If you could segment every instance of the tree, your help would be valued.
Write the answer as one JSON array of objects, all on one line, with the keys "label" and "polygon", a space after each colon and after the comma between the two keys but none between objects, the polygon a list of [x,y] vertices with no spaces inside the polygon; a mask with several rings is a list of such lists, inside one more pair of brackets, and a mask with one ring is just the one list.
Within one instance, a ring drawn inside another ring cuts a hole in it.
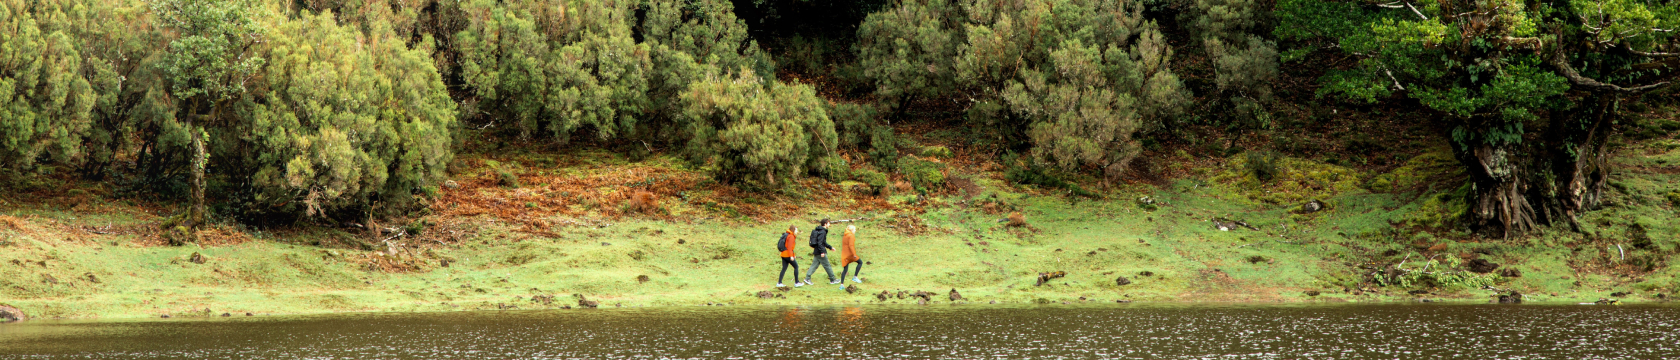
[{"label": "tree", "polygon": [[168,95],[177,105],[175,120],[190,138],[192,156],[190,160],[192,203],[181,220],[168,222],[180,227],[164,226],[181,235],[189,235],[205,222],[205,175],[209,154],[205,145],[208,129],[225,125],[228,105],[247,92],[247,84],[264,63],[264,59],[252,53],[266,31],[257,23],[258,12],[266,8],[247,0],[160,0],[152,4],[159,25],[174,35],[158,66],[169,83]]},{"label": "tree", "polygon": [[686,105],[681,115],[685,131],[689,138],[684,152],[695,162],[715,166],[714,175],[723,183],[740,183],[753,186],[771,186],[802,175],[807,170],[821,165],[833,156],[837,137],[823,101],[817,98],[811,86],[782,84],[778,81],[762,79],[749,68],[742,68],[728,76],[714,70],[682,94],[682,102]]},{"label": "tree", "polygon": [[224,148],[222,168],[245,170],[229,175],[236,184],[248,184],[249,193],[235,194],[251,203],[243,210],[308,215],[376,216],[411,208],[417,195],[435,194],[445,177],[444,169],[453,156],[451,134],[457,112],[430,57],[431,48],[411,48],[384,23],[370,24],[368,35],[356,30],[355,25],[339,26],[330,14],[306,15],[275,25],[260,53],[270,60],[248,96],[234,106],[239,117],[228,126],[230,135],[217,140],[232,146]]},{"label": "tree", "polygon": [[957,22],[961,17],[958,7],[946,0],[905,0],[892,7],[870,14],[858,28],[858,43],[859,61],[865,77],[876,83],[875,94],[889,104],[894,111],[894,118],[901,117],[908,104],[918,98],[935,97],[952,90],[955,71],[951,62],[956,54],[962,28]]},{"label": "tree", "polygon": [[1323,92],[1370,103],[1402,96],[1423,105],[1449,127],[1454,152],[1467,169],[1473,189],[1468,220],[1472,228],[1494,236],[1518,235],[1552,223],[1574,224],[1578,213],[1598,206],[1610,166],[1605,157],[1621,103],[1639,101],[1639,95],[1666,86],[1676,80],[1676,39],[1670,30],[1680,21],[1680,11],[1675,4],[1625,0],[1564,0],[1535,2],[1454,0],[1421,5],[1406,1],[1373,5],[1312,0],[1279,1],[1280,35],[1310,43],[1335,43],[1342,51],[1359,59],[1357,67],[1325,75]]},{"label": "tree", "polygon": [[471,112],[483,112],[516,124],[522,137],[541,131],[560,139],[567,139],[578,129],[593,129],[595,139],[608,139],[634,131],[647,106],[648,74],[651,63],[648,45],[634,42],[631,31],[634,13],[627,2],[577,1],[518,1],[504,2],[481,0],[459,4],[468,24],[465,30],[455,35],[452,49],[459,57],[462,77],[474,92]]},{"label": "tree", "polygon": [[1041,0],[1011,3],[976,1],[964,5],[967,16],[966,37],[954,61],[957,85],[979,94],[969,112],[969,120],[999,130],[1007,143],[1028,143],[1035,161],[1048,162],[1067,172],[1092,167],[1113,178],[1119,175],[1140,149],[1133,135],[1154,128],[1162,120],[1178,114],[1189,95],[1168,65],[1173,53],[1154,23],[1143,19],[1141,3],[1070,0]]},{"label": "tree", "polygon": [[81,141],[91,126],[91,112],[97,96],[92,85],[83,74],[83,58],[72,28],[52,22],[65,16],[63,8],[54,3],[29,4],[18,0],[0,1],[0,161],[13,170],[29,170],[42,155],[54,161],[70,161],[82,152]]},{"label": "tree", "polygon": [[687,133],[676,130],[685,128],[676,117],[683,113],[689,105],[682,102],[683,95],[694,84],[705,80],[714,73],[727,77],[738,76],[749,69],[755,77],[774,73],[774,67],[770,59],[748,35],[746,24],[735,16],[733,3],[721,0],[648,1],[641,7],[646,14],[636,28],[636,33],[650,49],[653,66],[649,76],[647,116],[655,122],[649,124],[645,138],[684,142]]},{"label": "tree", "polygon": [[1254,0],[1193,0],[1194,11],[1186,13],[1190,29],[1198,37],[1215,73],[1215,84],[1219,93],[1216,103],[1226,109],[1215,113],[1226,114],[1234,121],[1251,126],[1265,126],[1266,106],[1272,99],[1271,83],[1278,75],[1278,55],[1275,42],[1266,38],[1271,32],[1270,11]]}]

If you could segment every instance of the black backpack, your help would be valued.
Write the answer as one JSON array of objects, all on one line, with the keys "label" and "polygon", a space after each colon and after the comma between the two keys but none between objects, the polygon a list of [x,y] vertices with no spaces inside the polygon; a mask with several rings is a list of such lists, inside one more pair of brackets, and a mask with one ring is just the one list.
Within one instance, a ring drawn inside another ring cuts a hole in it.
[{"label": "black backpack", "polygon": [[788,250],[786,247],[787,233],[784,232],[778,240],[777,239],[776,246],[778,252],[786,251]]}]

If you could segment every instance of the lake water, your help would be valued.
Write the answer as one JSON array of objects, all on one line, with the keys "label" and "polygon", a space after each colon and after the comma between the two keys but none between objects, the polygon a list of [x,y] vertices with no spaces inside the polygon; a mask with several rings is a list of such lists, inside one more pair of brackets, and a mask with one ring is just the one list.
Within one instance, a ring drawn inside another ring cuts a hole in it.
[{"label": "lake water", "polygon": [[1601,306],[1555,305],[1264,305],[1122,304],[1098,306],[1014,306],[990,305],[753,307],[721,307],[369,314],[101,321],[34,321],[0,325],[0,358],[189,358],[436,359],[697,358],[977,358],[1298,359],[1415,359],[1419,358],[1522,359],[1680,359],[1680,307],[1655,305]]}]

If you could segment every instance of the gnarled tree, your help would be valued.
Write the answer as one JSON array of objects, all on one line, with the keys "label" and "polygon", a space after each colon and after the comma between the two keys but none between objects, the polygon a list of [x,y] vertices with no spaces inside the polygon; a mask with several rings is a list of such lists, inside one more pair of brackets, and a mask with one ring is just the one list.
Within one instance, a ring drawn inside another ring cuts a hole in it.
[{"label": "gnarled tree", "polygon": [[1467,219],[1472,227],[1492,236],[1508,236],[1525,233],[1547,224],[1573,224],[1577,215],[1598,205],[1610,165],[1605,160],[1621,102],[1639,101],[1638,94],[1670,85],[1680,64],[1673,29],[1680,24],[1676,4],[1625,0],[1484,1],[1452,0],[1422,4],[1407,0],[1381,3],[1288,0],[1279,2],[1280,34],[1308,41],[1335,42],[1346,53],[1359,58],[1358,67],[1326,75],[1324,92],[1373,102],[1403,95],[1423,104],[1451,129],[1451,142],[1457,156],[1468,170],[1474,190]]}]

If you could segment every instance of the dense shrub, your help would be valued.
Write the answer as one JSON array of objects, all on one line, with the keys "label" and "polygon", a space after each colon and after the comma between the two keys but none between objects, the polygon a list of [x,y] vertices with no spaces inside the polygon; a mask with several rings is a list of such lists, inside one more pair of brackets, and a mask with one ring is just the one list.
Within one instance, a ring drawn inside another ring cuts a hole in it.
[{"label": "dense shrub", "polygon": [[803,174],[805,170],[820,167],[834,154],[837,137],[822,100],[817,98],[808,85],[791,85],[758,77],[751,69],[743,68],[735,76],[714,72],[682,94],[682,102],[686,105],[682,113],[683,128],[689,136],[684,152],[693,162],[713,165],[714,176],[724,183],[742,182],[754,185],[773,185]]},{"label": "dense shrub", "polygon": [[81,153],[82,138],[92,125],[91,113],[98,95],[83,71],[85,67],[80,49],[80,40],[73,31],[76,23],[62,21],[72,1],[50,2],[39,4],[18,0],[0,1],[0,62],[0,120],[0,167],[29,170],[42,155],[54,161],[69,161]]},{"label": "dense shrub", "polygon": [[943,188],[946,182],[945,173],[946,166],[940,163],[907,156],[900,159],[898,169],[917,191],[926,193],[936,191]]},{"label": "dense shrub", "polygon": [[1030,143],[1032,156],[1064,170],[1095,168],[1116,177],[1141,149],[1133,135],[1152,128],[1163,118],[1178,113],[1189,97],[1175,74],[1167,67],[1173,53],[1154,23],[1143,19],[1141,4],[1088,0],[1036,0],[1009,2],[973,1],[956,6],[936,0],[902,2],[897,6],[871,15],[859,29],[860,59],[879,88],[876,94],[902,103],[913,97],[960,91],[972,94],[967,120],[1010,144]]},{"label": "dense shrub", "polygon": [[1280,174],[1278,154],[1274,152],[1262,152],[1252,151],[1246,153],[1244,165],[1248,172],[1257,180],[1263,183],[1270,182],[1276,178]]},{"label": "dense shrub", "polygon": [[590,139],[607,139],[633,130],[646,105],[651,60],[648,46],[632,39],[633,10],[627,2],[589,1],[567,2],[475,0],[458,4],[466,25],[464,30],[454,35],[450,51],[458,55],[461,77],[473,92],[471,111],[514,124],[523,137],[538,132],[566,140],[577,130],[591,129]]}]

